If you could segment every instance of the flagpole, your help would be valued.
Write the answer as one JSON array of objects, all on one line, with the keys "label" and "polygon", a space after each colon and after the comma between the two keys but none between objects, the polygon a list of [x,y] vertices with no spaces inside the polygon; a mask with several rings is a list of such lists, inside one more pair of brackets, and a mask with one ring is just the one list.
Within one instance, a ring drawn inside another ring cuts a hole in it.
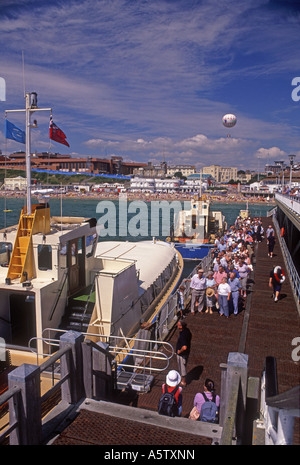
[{"label": "flagpole", "polygon": [[25,99],[26,125],[25,132],[26,136],[25,140],[26,144],[26,168],[27,190],[27,215],[31,215],[31,161],[30,157],[31,147],[31,136],[30,127],[31,123],[30,104],[31,104],[30,99],[30,93],[25,93]]},{"label": "flagpole", "polygon": [[19,110],[6,110],[5,115],[6,113],[21,112],[25,112],[25,125],[26,123],[25,132],[25,151],[26,167],[27,189],[27,214],[30,215],[31,213],[31,127],[37,127],[36,125],[32,126],[31,123],[31,113],[38,111],[49,111],[52,115],[52,108],[37,108],[37,95],[34,91],[33,93],[25,92],[25,109]]}]

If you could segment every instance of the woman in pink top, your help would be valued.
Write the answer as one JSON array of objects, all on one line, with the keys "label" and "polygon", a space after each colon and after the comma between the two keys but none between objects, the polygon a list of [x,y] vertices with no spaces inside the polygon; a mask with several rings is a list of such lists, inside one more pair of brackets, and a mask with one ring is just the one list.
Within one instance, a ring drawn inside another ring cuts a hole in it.
[{"label": "woman in pink top", "polygon": [[[217,407],[219,408],[220,404],[220,398],[219,396],[215,394],[214,382],[210,379],[208,377],[205,381],[204,385],[204,389],[203,391],[208,400],[213,400],[214,398]],[[205,402],[206,401],[203,395],[204,394],[200,392],[198,393],[197,393],[194,399],[194,407],[196,407],[201,416],[201,412],[202,406]]]}]

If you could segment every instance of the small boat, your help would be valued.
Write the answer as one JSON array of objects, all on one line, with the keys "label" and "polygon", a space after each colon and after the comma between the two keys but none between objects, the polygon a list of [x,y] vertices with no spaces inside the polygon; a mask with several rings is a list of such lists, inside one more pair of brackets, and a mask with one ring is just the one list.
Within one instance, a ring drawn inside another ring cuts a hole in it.
[{"label": "small boat", "polygon": [[241,209],[239,215],[243,220],[249,218],[251,215],[249,210],[248,201],[247,201],[246,205],[246,209]]},{"label": "small boat", "polygon": [[189,209],[185,209],[179,212],[175,221],[175,227],[172,236],[167,238],[167,242],[172,242],[185,260],[198,260],[203,258],[208,254],[209,250],[213,245],[217,235],[221,235],[227,227],[225,217],[221,211],[210,211],[210,201],[203,196],[195,196],[191,201]]}]

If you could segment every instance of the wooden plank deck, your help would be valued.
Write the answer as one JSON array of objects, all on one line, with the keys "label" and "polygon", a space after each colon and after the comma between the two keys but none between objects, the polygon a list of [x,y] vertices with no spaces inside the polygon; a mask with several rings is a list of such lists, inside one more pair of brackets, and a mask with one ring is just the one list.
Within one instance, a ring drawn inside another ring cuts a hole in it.
[{"label": "wooden plank deck", "polygon": [[[292,361],[292,339],[300,335],[299,316],[288,279],[282,287],[282,299],[276,304],[271,297],[272,292],[268,286],[269,274],[274,265],[285,266],[277,238],[273,260],[268,257],[266,241],[255,245],[255,268],[249,280],[250,287],[247,299],[241,301],[241,312],[236,316],[232,315],[229,319],[220,317],[217,312],[210,314],[187,315],[186,321],[192,333],[192,346],[188,366],[187,386],[183,390],[183,409],[182,416],[187,417],[192,407],[195,394],[200,391],[207,376],[215,381],[217,393],[220,393],[221,373],[220,364],[227,363],[228,352],[243,352],[249,355],[249,376],[261,378],[265,357],[272,356],[276,358],[278,370],[278,388],[281,393],[299,384],[300,363]],[[84,440],[80,433],[83,423],[87,429],[92,426],[95,436],[102,439],[107,427],[107,418],[93,415],[89,426],[89,413],[81,412],[73,424],[62,433],[55,443],[62,444],[83,444]],[[156,436],[158,442],[151,442],[151,430],[142,429],[137,443],[136,429],[130,427],[130,418],[126,428],[126,420],[119,421],[120,431],[119,435],[114,431],[113,442],[105,442],[105,444],[124,444],[124,429],[126,433],[126,444],[176,444],[179,438],[174,437],[174,432],[162,430],[160,435]],[[114,401],[150,410],[156,411],[161,392],[161,387],[167,373],[156,374],[150,393],[143,394],[129,393],[119,395]],[[294,444],[300,444],[299,419],[295,423]],[[176,327],[169,336],[169,342],[175,347],[178,335]],[[176,360],[174,356],[170,363],[169,369],[177,369]],[[263,218],[263,224],[265,231],[271,219]],[[186,444],[194,444],[194,439],[191,435],[189,440],[185,436]],[[99,438],[98,443],[103,444]]]}]

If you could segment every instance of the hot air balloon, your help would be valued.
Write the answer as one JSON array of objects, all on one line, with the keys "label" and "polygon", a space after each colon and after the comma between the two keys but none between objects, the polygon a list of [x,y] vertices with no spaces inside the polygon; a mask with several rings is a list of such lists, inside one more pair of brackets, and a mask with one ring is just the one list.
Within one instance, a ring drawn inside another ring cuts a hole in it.
[{"label": "hot air balloon", "polygon": [[228,128],[230,128],[234,127],[237,121],[237,117],[235,115],[231,114],[227,114],[223,116],[222,121],[224,126]]}]

